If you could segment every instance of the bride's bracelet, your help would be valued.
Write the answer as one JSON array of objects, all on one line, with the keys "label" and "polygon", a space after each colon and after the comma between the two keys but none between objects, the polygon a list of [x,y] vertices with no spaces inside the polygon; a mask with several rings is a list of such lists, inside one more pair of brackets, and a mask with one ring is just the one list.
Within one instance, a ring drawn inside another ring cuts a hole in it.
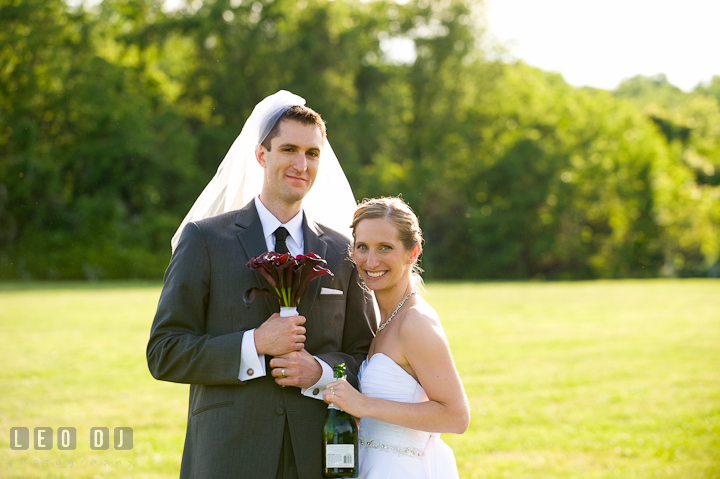
[{"label": "bride's bracelet", "polygon": [[409,447],[393,446],[377,440],[360,437],[359,440],[359,446],[368,448],[377,449],[389,452],[393,452],[398,454],[405,455],[417,458],[421,458],[424,453],[418,449]]}]

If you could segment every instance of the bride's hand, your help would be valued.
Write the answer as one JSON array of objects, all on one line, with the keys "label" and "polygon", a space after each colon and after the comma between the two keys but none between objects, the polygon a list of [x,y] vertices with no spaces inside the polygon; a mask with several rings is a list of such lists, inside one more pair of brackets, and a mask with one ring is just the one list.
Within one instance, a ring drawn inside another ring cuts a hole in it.
[{"label": "bride's hand", "polygon": [[334,403],[344,411],[358,418],[363,417],[363,404],[367,398],[364,396],[345,380],[340,380],[328,384],[323,394],[324,401],[328,403]]}]

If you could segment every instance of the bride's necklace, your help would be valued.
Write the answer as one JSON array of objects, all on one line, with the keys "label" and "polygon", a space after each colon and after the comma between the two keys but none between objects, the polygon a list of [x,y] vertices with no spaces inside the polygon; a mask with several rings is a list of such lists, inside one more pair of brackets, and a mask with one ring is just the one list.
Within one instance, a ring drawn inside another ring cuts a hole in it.
[{"label": "bride's necklace", "polygon": [[390,322],[392,320],[399,310],[404,304],[412,295],[416,293],[414,290],[409,293],[405,297],[398,305],[397,307],[388,319],[382,324],[378,327],[378,332],[385,328]]}]

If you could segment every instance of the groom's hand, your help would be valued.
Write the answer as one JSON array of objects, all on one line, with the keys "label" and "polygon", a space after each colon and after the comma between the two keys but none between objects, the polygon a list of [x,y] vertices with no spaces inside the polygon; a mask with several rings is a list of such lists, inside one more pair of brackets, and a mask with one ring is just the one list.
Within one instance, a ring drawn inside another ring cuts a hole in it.
[{"label": "groom's hand", "polygon": [[266,354],[274,356],[280,356],[285,354],[303,349],[304,345],[306,329],[301,325],[305,324],[306,318],[301,316],[282,317],[276,312],[254,331],[254,337],[257,354]]},{"label": "groom's hand", "polygon": [[271,374],[275,379],[276,383],[282,386],[293,386],[306,389],[311,387],[319,381],[322,375],[322,368],[318,361],[309,353],[304,349],[288,353],[282,356],[271,359],[270,366],[272,369]]}]

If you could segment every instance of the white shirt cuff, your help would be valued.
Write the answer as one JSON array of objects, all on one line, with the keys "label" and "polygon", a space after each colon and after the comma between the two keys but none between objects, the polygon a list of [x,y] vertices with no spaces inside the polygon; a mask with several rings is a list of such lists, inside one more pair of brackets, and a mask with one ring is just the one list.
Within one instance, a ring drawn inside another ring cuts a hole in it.
[{"label": "white shirt cuff", "polygon": [[313,398],[323,401],[323,393],[327,384],[334,382],[333,370],[326,362],[315,356],[312,356],[318,361],[321,366],[323,371],[320,380],[310,388],[304,389],[301,388],[301,392],[304,396]]},{"label": "white shirt cuff", "polygon": [[241,350],[241,358],[240,369],[238,379],[245,381],[265,376],[266,375],[265,358],[265,354],[258,354],[255,346],[254,337],[254,328],[245,332],[243,335]]}]

